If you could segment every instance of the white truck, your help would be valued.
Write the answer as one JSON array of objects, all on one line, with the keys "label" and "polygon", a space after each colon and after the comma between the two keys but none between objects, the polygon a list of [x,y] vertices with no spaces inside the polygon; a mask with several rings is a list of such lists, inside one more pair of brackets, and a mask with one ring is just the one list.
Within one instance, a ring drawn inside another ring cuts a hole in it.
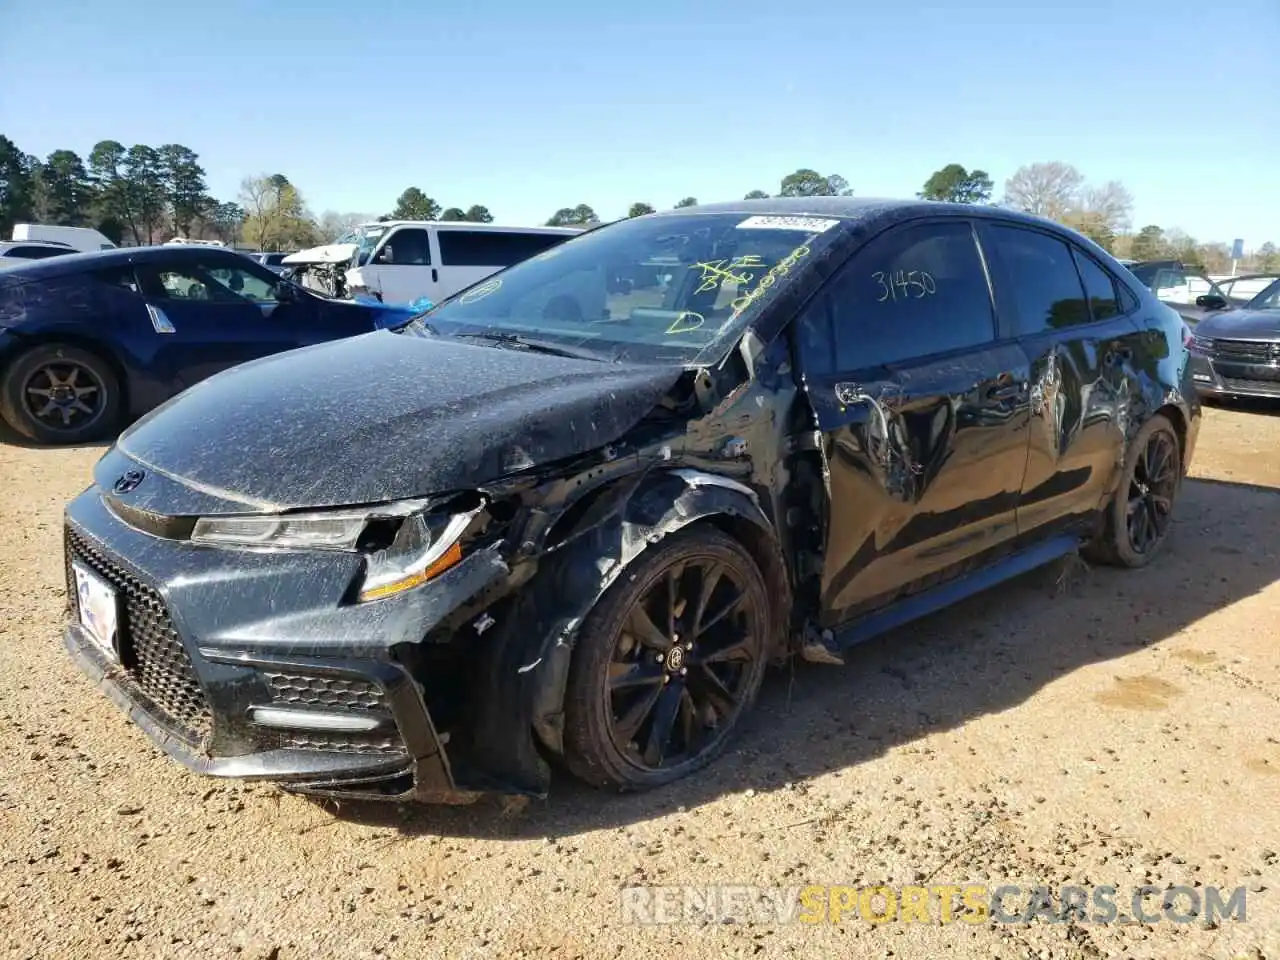
[{"label": "white truck", "polygon": [[78,252],[93,252],[101,250],[115,249],[117,245],[96,229],[82,227],[21,223],[14,226],[11,239],[15,241],[42,241],[66,245]]}]

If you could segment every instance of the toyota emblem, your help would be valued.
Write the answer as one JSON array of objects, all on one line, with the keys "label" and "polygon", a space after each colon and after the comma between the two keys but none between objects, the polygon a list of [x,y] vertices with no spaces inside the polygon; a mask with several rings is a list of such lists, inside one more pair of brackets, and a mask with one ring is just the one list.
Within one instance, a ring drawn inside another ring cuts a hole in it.
[{"label": "toyota emblem", "polygon": [[113,486],[114,493],[122,494],[129,493],[137,488],[145,477],[145,472],[141,470],[129,470],[119,477],[115,482]]}]

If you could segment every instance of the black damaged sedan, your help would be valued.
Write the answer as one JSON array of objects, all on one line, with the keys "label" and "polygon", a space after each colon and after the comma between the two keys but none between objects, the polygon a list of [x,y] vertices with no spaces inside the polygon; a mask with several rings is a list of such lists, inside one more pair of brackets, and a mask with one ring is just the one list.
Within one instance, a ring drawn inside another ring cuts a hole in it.
[{"label": "black damaged sedan", "polygon": [[65,539],[71,615],[65,642],[78,661],[166,752],[203,774],[276,780],[295,790],[332,796],[464,800],[489,791],[545,795],[554,763],[600,788],[643,789],[676,779],[709,762],[742,724],[768,666],[792,656],[839,664],[845,647],[1076,550],[1125,567],[1145,565],[1162,545],[1201,423],[1181,320],[1098,246],[1059,225],[1001,210],[933,203],[822,198],[707,206],[636,218],[594,230],[485,280],[398,328],[250,362],[201,383],[133,425],[95,467],[95,484],[67,507]]}]

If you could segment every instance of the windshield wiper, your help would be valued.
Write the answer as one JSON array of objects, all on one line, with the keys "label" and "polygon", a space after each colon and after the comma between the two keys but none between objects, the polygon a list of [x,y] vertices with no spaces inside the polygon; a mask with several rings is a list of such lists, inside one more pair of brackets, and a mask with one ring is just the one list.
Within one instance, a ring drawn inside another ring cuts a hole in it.
[{"label": "windshield wiper", "polygon": [[498,344],[507,344],[524,348],[530,351],[551,355],[604,362],[605,358],[596,352],[568,347],[552,343],[548,341],[506,333],[467,332],[452,335],[461,338],[470,338],[486,340]]}]

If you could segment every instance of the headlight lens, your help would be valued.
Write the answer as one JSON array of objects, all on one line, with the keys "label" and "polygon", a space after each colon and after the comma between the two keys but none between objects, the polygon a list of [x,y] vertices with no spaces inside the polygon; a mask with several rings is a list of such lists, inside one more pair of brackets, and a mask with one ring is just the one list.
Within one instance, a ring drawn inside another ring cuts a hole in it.
[{"label": "headlight lens", "polygon": [[[483,505],[462,513],[427,514],[424,501],[407,501],[371,509],[268,516],[208,517],[198,519],[190,537],[196,543],[217,546],[245,546],[361,552],[367,557],[366,570],[359,594],[359,601],[380,599],[426,583],[462,560],[460,538]],[[371,549],[360,542],[371,525],[399,522],[389,545]]]}]

